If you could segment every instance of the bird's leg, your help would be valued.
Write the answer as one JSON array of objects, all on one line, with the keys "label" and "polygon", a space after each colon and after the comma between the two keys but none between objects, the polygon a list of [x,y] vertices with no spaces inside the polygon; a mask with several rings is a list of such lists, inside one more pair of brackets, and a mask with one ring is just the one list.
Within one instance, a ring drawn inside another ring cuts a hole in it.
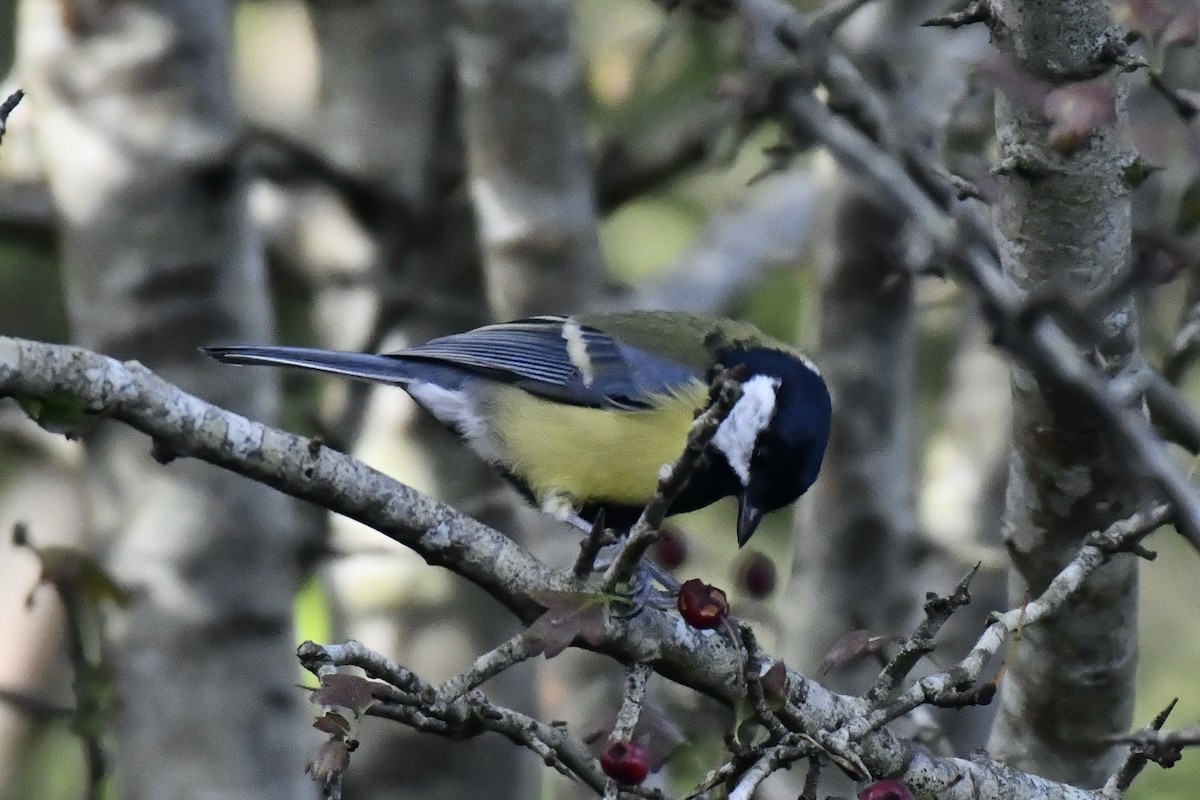
[{"label": "bird's leg", "polygon": [[569,493],[559,490],[553,490],[545,493],[540,500],[540,510],[558,520],[565,522],[586,532],[591,532],[592,525],[580,517],[576,508],[575,500]]},{"label": "bird's leg", "polygon": [[[680,588],[678,580],[659,565],[648,558],[643,557],[630,580],[628,599],[619,600],[620,610],[614,609],[618,617],[628,619],[636,616],[647,607],[663,610],[673,607]],[[655,586],[656,582],[663,587],[663,591],[656,591]]]},{"label": "bird's leg", "polygon": [[[628,606],[618,614],[623,618],[635,617],[644,607],[667,608],[672,605],[681,585],[674,577],[659,565],[647,558],[643,558],[632,578],[627,601],[621,601],[621,606]],[[563,514],[560,505],[556,510],[560,519],[586,534],[580,545],[580,554],[572,570],[576,577],[582,578],[598,568],[604,569],[612,557],[600,558],[603,550],[618,545],[628,532],[623,532],[614,540],[612,531],[606,529],[603,509],[591,523],[585,520],[572,508],[569,513]],[[655,582],[663,586],[664,592],[655,592]],[[543,509],[547,509],[547,504],[543,502]],[[597,564],[598,557],[602,563]]]}]

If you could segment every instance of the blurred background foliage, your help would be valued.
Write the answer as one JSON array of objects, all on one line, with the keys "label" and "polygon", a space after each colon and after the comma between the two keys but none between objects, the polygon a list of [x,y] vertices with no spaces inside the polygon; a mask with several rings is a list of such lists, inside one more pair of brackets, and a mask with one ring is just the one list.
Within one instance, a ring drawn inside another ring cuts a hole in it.
[{"label": "blurred background foliage", "polygon": [[[668,18],[646,0],[577,0],[589,105],[588,121],[594,141],[645,136],[665,114],[685,111],[710,101],[729,65],[725,33],[684,16]],[[680,258],[708,219],[744,200],[747,185],[771,165],[767,151],[777,135],[766,125],[741,142],[733,137],[718,142],[713,158],[670,183],[621,206],[603,220],[602,240],[613,280],[634,284],[660,273]],[[1136,720],[1146,722],[1175,696],[1181,699],[1171,721],[1176,726],[1200,721],[1200,695],[1195,678],[1200,658],[1200,596],[1197,557],[1180,538],[1163,534],[1149,542],[1161,555],[1143,568],[1141,617],[1143,637]],[[317,62],[304,5],[296,0],[245,0],[237,4],[235,40],[237,94],[248,122],[281,129],[305,113],[316,93]],[[6,334],[58,342],[69,341],[53,241],[0,232],[0,329]],[[19,770],[0,778],[2,797],[34,800],[73,800],[83,795],[82,762],[77,741],[64,724],[40,724],[20,746]],[[929,277],[919,288],[922,342],[919,355],[922,434],[936,430],[956,336],[955,311],[963,300],[950,283]],[[773,269],[728,311],[753,320],[775,336],[805,344],[813,327],[807,313],[815,280],[804,259]],[[1192,800],[1200,786],[1200,757],[1188,750],[1181,763],[1169,772],[1152,767],[1139,778],[1129,796],[1135,800]],[[1180,281],[1148,293],[1144,304],[1147,341],[1164,346],[1174,329],[1183,300]],[[331,632],[330,608],[319,582],[312,581],[296,602],[299,639],[326,640]],[[278,281],[274,288],[280,315],[280,340],[299,343],[308,328],[306,298]],[[318,396],[308,377],[289,377],[288,428],[303,432]],[[755,543],[782,565],[790,558],[788,522],[781,514],[758,535]],[[692,553],[700,576],[727,586],[734,554],[731,546],[712,553]],[[1195,146],[1193,127],[1168,142],[1151,136],[1143,145],[1157,164]],[[0,3],[0,73],[12,64],[16,3]],[[730,528],[733,511],[725,506],[679,519],[681,529]],[[0,436],[0,483],[5,479],[19,441]],[[1160,181],[1178,195],[1189,182],[1187,170],[1169,170]],[[792,170],[821,170],[820,156],[797,160]],[[695,536],[688,543],[697,548],[729,538]],[[1131,105],[1135,128],[1142,104]]]}]

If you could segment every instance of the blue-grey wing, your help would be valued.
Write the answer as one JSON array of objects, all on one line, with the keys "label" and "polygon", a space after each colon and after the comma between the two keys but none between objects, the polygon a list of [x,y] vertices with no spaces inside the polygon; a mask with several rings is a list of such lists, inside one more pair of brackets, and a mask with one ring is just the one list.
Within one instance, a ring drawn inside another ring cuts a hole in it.
[{"label": "blue-grey wing", "polygon": [[510,382],[534,394],[577,405],[629,409],[645,408],[651,396],[664,394],[701,376],[685,366],[623,343],[610,334],[563,316],[539,316],[480,328],[439,338],[393,355],[401,359],[422,359]]}]

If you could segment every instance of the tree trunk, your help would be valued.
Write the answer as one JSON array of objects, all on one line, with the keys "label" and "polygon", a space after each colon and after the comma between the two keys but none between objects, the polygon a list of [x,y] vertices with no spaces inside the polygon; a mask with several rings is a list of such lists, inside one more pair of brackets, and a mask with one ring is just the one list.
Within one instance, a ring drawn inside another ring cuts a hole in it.
[{"label": "tree trunk", "polygon": [[[915,467],[915,330],[912,278],[896,258],[898,225],[895,216],[868,197],[860,181],[843,175],[827,195],[832,216],[829,244],[820,251],[819,347],[816,359],[830,388],[834,404],[834,423],[822,473],[804,504],[796,539],[796,558],[782,616],[787,633],[785,640],[805,669],[815,667],[841,635],[862,627],[881,633],[902,631],[913,609],[908,577],[916,522]],[[868,677],[856,669],[829,676],[835,685],[860,688]]]},{"label": "tree trunk", "polygon": [[[272,325],[256,237],[247,222],[243,175],[236,161],[237,133],[229,79],[230,10],[225,3],[202,0],[73,4],[27,0],[23,38],[23,69],[61,223],[67,298],[74,339],[84,346],[124,359],[138,359],[187,390],[257,419],[271,421],[277,413],[277,387],[270,374],[226,370],[198,355],[196,347],[218,341],[270,339]],[[304,773],[304,695],[297,691],[291,620],[300,542],[289,502],[283,495],[196,461],[163,465],[171,456],[121,426],[100,424],[87,438],[91,497],[91,531],[99,538],[109,571],[131,591],[132,601],[113,621],[110,656],[121,701],[116,729],[124,797],[133,800],[165,798],[300,798],[314,794]]]},{"label": "tree trunk", "polygon": [[497,317],[507,318],[551,311],[578,311],[595,301],[603,269],[583,115],[584,105],[580,82],[580,60],[573,6],[560,0],[456,0],[458,70],[470,170],[469,183],[479,225],[490,306]]},{"label": "tree trunk", "polygon": [[[462,182],[464,154],[459,134],[449,9],[442,0],[376,0],[353,4],[309,4],[320,54],[321,94],[319,146],[350,174],[384,188],[400,200],[408,217],[384,221],[373,231],[379,275],[386,276],[371,346],[416,343],[488,322],[474,219]],[[347,618],[344,632],[401,659],[428,680],[439,681],[462,669],[517,628],[479,589],[407,551],[379,553],[377,532],[367,530],[361,538],[337,521],[338,549],[352,554],[336,561],[329,573]],[[377,798],[458,798],[480,793],[499,799],[535,797],[541,772],[530,755],[497,735],[462,742],[447,741],[382,721],[369,721],[348,777],[348,793]],[[358,435],[354,454],[405,482],[428,491],[491,526],[515,534],[514,495],[501,486],[493,471],[397,389],[377,389],[363,402],[348,405]],[[535,705],[534,676],[526,670],[504,675],[487,686],[490,698],[506,706],[528,708]],[[387,287],[412,287],[394,298]],[[365,555],[352,555],[360,544]]]},{"label": "tree trunk", "polygon": [[[1102,76],[1095,83],[1115,95],[1115,122],[1099,126],[1077,151],[1066,154],[1052,147],[1043,108],[1000,92],[995,110],[1005,194],[995,212],[1004,269],[1019,287],[1033,295],[1064,297],[1078,305],[1092,304],[1093,325],[1072,330],[1080,349],[1110,375],[1130,372],[1139,366],[1136,310],[1128,292],[1109,293],[1129,267],[1130,199],[1121,174],[1133,155],[1127,137],[1122,79]],[[1100,786],[1121,761],[1121,750],[1103,739],[1126,731],[1131,723],[1137,648],[1137,562],[1133,556],[1121,556],[1100,570],[1057,618],[1028,627],[1011,656],[989,749],[1016,768],[1086,787]],[[1100,421],[1067,392],[1039,380],[1026,369],[1013,366],[1014,444],[1003,528],[1014,566],[1010,581],[1011,601],[1038,594],[1077,550],[1083,536],[1133,512],[1143,494],[1129,476],[1128,455]],[[1023,71],[1011,79],[1026,85],[1033,77],[1060,88],[1071,85],[1066,76],[1089,75],[1112,25],[1109,4],[1100,0],[1040,1],[1016,0],[998,5],[997,44]]]}]

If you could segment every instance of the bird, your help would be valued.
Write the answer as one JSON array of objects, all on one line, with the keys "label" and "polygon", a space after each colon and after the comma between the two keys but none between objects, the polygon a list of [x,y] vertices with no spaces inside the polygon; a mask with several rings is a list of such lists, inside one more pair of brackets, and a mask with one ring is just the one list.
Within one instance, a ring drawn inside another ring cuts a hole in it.
[{"label": "bird", "polygon": [[717,430],[668,514],[689,512],[733,496],[739,503],[735,537],[740,548],[753,536],[764,514],[787,506],[809,489],[817,478],[829,438],[832,416],[830,393],[817,367],[802,352],[771,338],[749,323],[683,312],[627,311],[573,315],[546,315],[487,325],[385,355],[269,345],[211,346],[201,350],[224,364],[293,367],[399,386],[544,511],[586,527],[598,521],[617,530],[630,528],[656,492],[661,469],[681,456],[695,415],[708,403],[711,379],[718,370],[728,370],[742,382],[742,394]]}]

